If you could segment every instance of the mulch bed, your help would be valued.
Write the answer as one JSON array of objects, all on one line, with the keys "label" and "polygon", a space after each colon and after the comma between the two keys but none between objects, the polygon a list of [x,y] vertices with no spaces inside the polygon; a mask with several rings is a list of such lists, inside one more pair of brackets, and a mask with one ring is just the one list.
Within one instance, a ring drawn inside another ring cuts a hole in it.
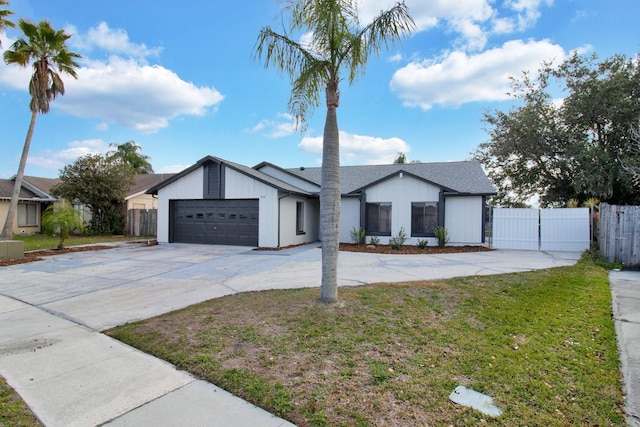
[{"label": "mulch bed", "polygon": [[114,246],[96,245],[88,246],[72,247],[61,249],[49,249],[30,251],[24,253],[24,257],[20,259],[12,259],[0,261],[0,267],[20,264],[38,261],[42,260],[46,256],[58,255],[70,253],[100,250],[112,249]]},{"label": "mulch bed", "polygon": [[342,243],[340,245],[340,251],[386,254],[441,254],[458,253],[471,252],[492,251],[493,249],[483,246],[473,246],[469,245],[463,246],[447,246],[443,247],[435,246],[429,246],[425,248],[420,248],[414,245],[404,245],[399,249],[394,249],[388,245],[362,245]]}]

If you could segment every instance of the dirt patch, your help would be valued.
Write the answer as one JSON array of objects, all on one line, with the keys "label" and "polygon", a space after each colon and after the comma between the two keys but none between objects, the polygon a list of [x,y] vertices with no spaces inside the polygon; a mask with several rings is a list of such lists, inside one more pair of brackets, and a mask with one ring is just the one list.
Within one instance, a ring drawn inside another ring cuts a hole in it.
[{"label": "dirt patch", "polygon": [[99,245],[93,245],[91,246],[87,246],[73,247],[61,249],[48,249],[25,252],[24,257],[19,259],[9,259],[0,261],[0,267],[21,264],[43,260],[43,257],[79,252],[113,249],[113,246]]},{"label": "dirt patch", "polygon": [[[62,249],[46,249],[30,251],[25,252],[23,258],[19,259],[0,260],[0,267],[28,263],[42,260],[46,257],[71,253],[112,249],[116,246],[108,245],[87,245],[85,246],[75,246]],[[148,240],[139,240],[125,242],[128,244],[136,244],[146,246],[153,246],[158,244],[157,239],[150,239]]]}]

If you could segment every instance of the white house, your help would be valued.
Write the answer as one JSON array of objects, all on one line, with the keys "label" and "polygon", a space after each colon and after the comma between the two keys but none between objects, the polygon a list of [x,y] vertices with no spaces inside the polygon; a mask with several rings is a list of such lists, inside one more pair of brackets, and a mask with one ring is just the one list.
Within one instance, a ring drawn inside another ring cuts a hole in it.
[{"label": "white house", "polygon": [[[242,245],[275,248],[316,241],[319,237],[319,200],[321,168],[307,168],[285,169],[264,161],[252,168],[208,155],[192,166],[151,188],[147,192],[158,197],[158,242],[173,242]],[[452,245],[479,244],[484,243],[484,230],[486,197],[497,193],[478,162],[458,162],[396,164],[388,165],[347,166],[341,168],[342,197],[340,242],[351,242],[350,230],[364,228],[369,242],[370,236],[377,236],[384,245],[403,228],[409,238],[406,244],[416,244],[419,239],[428,239],[430,245],[437,244],[433,233],[437,226],[446,227]]]}]

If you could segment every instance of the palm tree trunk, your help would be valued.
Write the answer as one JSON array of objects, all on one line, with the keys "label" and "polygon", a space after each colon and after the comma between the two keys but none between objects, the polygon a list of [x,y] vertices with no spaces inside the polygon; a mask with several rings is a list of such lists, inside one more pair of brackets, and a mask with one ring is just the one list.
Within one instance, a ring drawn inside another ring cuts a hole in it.
[{"label": "palm tree trunk", "polygon": [[321,178],[320,209],[320,230],[322,245],[322,266],[321,301],[327,303],[335,302],[338,298],[337,277],[337,270],[339,247],[340,212],[341,202],[341,187],[339,147],[339,135],[336,110],[338,105],[337,96],[337,84],[334,91],[327,87],[327,113],[324,130],[323,143],[323,156]]},{"label": "palm tree trunk", "polygon": [[23,180],[26,163],[37,118],[37,111],[32,111],[32,115],[25,141],[15,181],[12,195],[7,216],[0,238],[2,240],[10,240],[13,236],[13,227],[15,215],[17,208],[19,196]]}]

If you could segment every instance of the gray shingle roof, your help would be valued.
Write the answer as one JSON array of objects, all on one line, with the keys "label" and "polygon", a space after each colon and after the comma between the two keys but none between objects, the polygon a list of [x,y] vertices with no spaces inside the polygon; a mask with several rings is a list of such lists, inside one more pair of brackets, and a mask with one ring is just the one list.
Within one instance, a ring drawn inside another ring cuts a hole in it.
[{"label": "gray shingle roof", "polygon": [[[341,176],[342,194],[355,193],[373,184],[391,177],[401,172],[434,184],[449,192],[479,195],[494,195],[496,191],[484,172],[479,162],[472,161],[463,161],[459,162],[425,163],[354,166],[341,166]],[[291,184],[269,175],[257,169],[266,163],[262,163],[253,168],[211,156],[206,156],[190,167],[149,189],[146,193],[157,194],[158,190],[182,177],[209,162],[214,162],[225,164],[229,167],[269,185],[283,191],[305,195],[312,194]],[[316,166],[311,168],[295,168],[282,170],[320,186],[321,180],[321,168]]]},{"label": "gray shingle roof", "polygon": [[[20,199],[28,199],[45,201],[54,200],[53,196],[50,195],[51,188],[59,183],[58,179],[43,178],[30,176],[24,176],[22,185],[19,196]],[[0,198],[5,199],[10,199],[12,194],[15,180],[15,176],[10,179],[4,179],[0,180]]]},{"label": "gray shingle roof", "polygon": [[164,187],[210,162],[214,162],[226,165],[231,168],[273,187],[279,190],[304,195],[312,195],[310,193],[250,167],[212,156],[206,156],[188,168],[157,184],[146,191],[147,194],[157,194],[158,190]]},{"label": "gray shingle roof", "polygon": [[310,195],[310,193],[264,173],[250,167],[232,162],[221,159],[216,159],[222,162],[241,172],[246,174],[260,181],[284,191],[306,195]]},{"label": "gray shingle roof", "polygon": [[171,177],[176,174],[171,173],[167,174],[139,174],[135,175],[134,180],[134,185],[128,190],[127,197],[129,197],[145,191],[150,188]]},{"label": "gray shingle roof", "polygon": [[[497,192],[487,177],[479,163],[474,161],[463,161],[459,162],[425,163],[354,166],[341,166],[341,175],[342,195],[356,192],[373,184],[402,172],[432,183],[443,188],[447,191],[469,194],[491,195]],[[319,185],[321,180],[321,167],[301,168],[285,169],[290,173],[313,182]]]},{"label": "gray shingle roof", "polygon": [[[14,186],[14,182],[12,180],[4,179],[0,179],[0,199],[11,199],[12,194]],[[19,196],[22,199],[29,199],[34,198],[39,196],[22,186]]]}]

